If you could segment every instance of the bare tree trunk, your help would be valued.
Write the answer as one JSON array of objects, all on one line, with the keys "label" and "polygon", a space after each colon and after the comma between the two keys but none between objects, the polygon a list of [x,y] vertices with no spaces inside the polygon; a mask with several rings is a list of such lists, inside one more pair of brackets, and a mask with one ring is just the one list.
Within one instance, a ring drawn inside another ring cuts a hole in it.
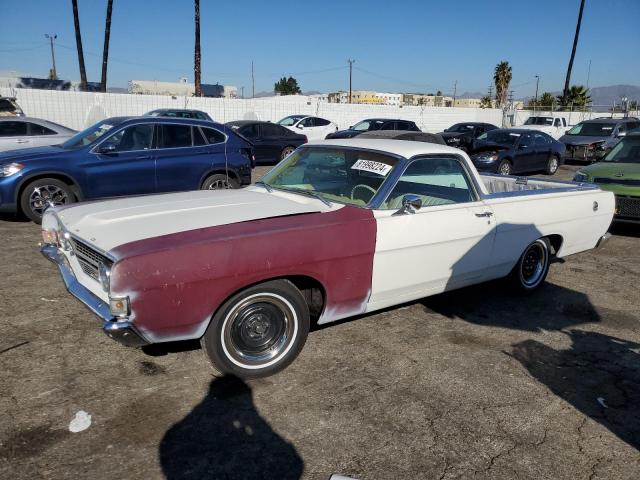
[{"label": "bare tree trunk", "polygon": [[78,54],[78,57],[81,81],[80,89],[83,91],[87,91],[87,82],[83,51],[82,44],[78,11],[78,7],[77,0],[72,0],[73,13],[74,19],[75,34]]},{"label": "bare tree trunk", "polygon": [[573,44],[570,60],[567,71],[563,93],[563,104],[567,105],[566,104],[570,82],[571,74],[578,41],[582,18],[585,0],[581,0],[579,12]]},{"label": "bare tree trunk", "polygon": [[200,35],[200,0],[194,0],[195,14],[195,41],[194,64],[194,74],[195,92],[195,96],[198,97],[202,96],[201,83],[201,58]]},{"label": "bare tree trunk", "polygon": [[112,10],[113,0],[107,0],[107,8],[105,28],[105,32],[103,52],[102,68],[101,85],[101,91],[106,93],[107,81],[107,75],[108,57],[110,37],[111,20],[112,16]]}]

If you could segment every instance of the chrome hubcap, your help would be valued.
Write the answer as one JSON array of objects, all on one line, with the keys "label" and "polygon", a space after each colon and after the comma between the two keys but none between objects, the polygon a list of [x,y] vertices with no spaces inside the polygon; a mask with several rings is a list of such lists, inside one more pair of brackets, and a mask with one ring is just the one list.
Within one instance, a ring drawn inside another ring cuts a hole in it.
[{"label": "chrome hubcap", "polygon": [[211,190],[221,189],[225,189],[229,188],[229,186],[226,180],[216,180],[208,184],[208,189]]},{"label": "chrome hubcap", "polygon": [[508,175],[510,172],[510,165],[507,163],[505,163],[501,165],[500,169],[500,173],[504,175]]},{"label": "chrome hubcap", "polygon": [[547,259],[547,252],[538,242],[529,247],[523,256],[520,267],[520,276],[524,285],[529,286],[535,286],[541,280],[545,267]]},{"label": "chrome hubcap", "polygon": [[267,294],[260,294],[249,298],[234,307],[227,317],[222,333],[225,350],[233,362],[243,366],[258,367],[278,357],[288,350],[294,339],[295,323],[295,314],[287,301],[277,295]]},{"label": "chrome hubcap", "polygon": [[283,159],[290,155],[290,154],[295,150],[291,148],[287,148],[283,151],[282,156]]},{"label": "chrome hubcap", "polygon": [[69,203],[69,198],[66,192],[57,186],[51,185],[45,185],[34,188],[29,198],[29,204],[31,211],[41,217],[48,207],[62,205]]},{"label": "chrome hubcap", "polygon": [[550,165],[549,169],[551,172],[555,172],[558,168],[558,161],[555,157],[550,160]]}]

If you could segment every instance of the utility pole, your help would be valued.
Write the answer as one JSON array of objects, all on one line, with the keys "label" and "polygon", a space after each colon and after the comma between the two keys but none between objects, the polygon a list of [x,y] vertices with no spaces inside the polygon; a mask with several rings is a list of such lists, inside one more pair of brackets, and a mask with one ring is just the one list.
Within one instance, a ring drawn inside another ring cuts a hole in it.
[{"label": "utility pole", "polygon": [[244,98],[244,86],[241,86],[241,98],[245,99]]},{"label": "utility pole", "polygon": [[255,96],[255,85],[254,68],[254,64],[252,60],[251,65],[251,69],[252,87],[252,98],[256,97]]},{"label": "utility pole", "polygon": [[356,61],[352,59],[348,59],[349,69],[349,104],[353,103],[352,102],[352,65]]},{"label": "utility pole", "polygon": [[508,103],[512,108],[513,106],[513,98],[514,90],[510,90],[509,92]]},{"label": "utility pole", "polygon": [[585,0],[581,0],[578,19],[571,53],[570,60],[567,71],[563,93],[562,97],[563,101],[563,104],[566,104],[569,88],[571,74],[574,60],[580,31],[583,12]]},{"label": "utility pole", "polygon": [[538,93],[539,79],[539,75],[535,75],[536,81],[536,87],[534,105],[534,112],[535,114],[538,98]]},{"label": "utility pole", "polygon": [[55,61],[54,46],[54,40],[57,39],[57,34],[45,34],[45,37],[49,39],[50,40],[50,44],[52,61],[52,73],[51,77],[52,80],[56,80],[58,79],[57,74]]},{"label": "utility pole", "polygon": [[457,80],[455,80],[454,85],[454,89],[453,100],[452,107],[455,107],[456,96],[457,90]]}]

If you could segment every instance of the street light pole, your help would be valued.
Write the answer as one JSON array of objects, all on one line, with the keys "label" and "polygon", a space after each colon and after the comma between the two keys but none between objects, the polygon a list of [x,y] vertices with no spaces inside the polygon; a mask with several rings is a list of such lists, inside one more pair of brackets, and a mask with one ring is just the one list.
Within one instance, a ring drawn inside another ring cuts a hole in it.
[{"label": "street light pole", "polygon": [[57,39],[57,34],[45,34],[45,37],[49,39],[50,40],[50,44],[52,60],[52,77],[53,81],[58,79],[57,74],[55,61],[54,46],[54,40]]},{"label": "street light pole", "polygon": [[539,79],[539,75],[535,75],[536,81],[536,87],[534,105],[534,112],[535,114],[538,98],[538,93]]},{"label": "street light pole", "polygon": [[355,61],[356,60],[348,59],[349,67],[349,104],[353,103],[352,102],[352,66]]}]

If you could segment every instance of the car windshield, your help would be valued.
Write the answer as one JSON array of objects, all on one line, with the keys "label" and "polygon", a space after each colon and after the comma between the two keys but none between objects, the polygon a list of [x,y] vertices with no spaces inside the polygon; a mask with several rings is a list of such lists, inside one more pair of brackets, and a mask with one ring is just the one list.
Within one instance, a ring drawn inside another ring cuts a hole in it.
[{"label": "car windshield", "polygon": [[293,125],[301,119],[306,117],[302,115],[294,115],[283,118],[277,123],[283,126],[291,126]]},{"label": "car windshield", "polygon": [[91,144],[108,132],[115,126],[111,123],[104,121],[96,124],[78,133],[58,146],[64,149],[71,150],[78,149]]},{"label": "car windshield", "polygon": [[549,117],[529,117],[524,124],[525,125],[541,125],[552,126],[553,124],[553,118]]},{"label": "car windshield", "polygon": [[493,143],[505,145],[514,145],[520,136],[520,133],[506,131],[492,130],[493,131],[486,132],[479,136],[478,139],[489,143]]},{"label": "car windshield", "polygon": [[365,120],[358,123],[352,127],[352,130],[362,131],[366,131],[377,130],[381,128],[384,122],[381,120]]},{"label": "car windshield", "polygon": [[474,129],[474,125],[466,124],[456,124],[452,126],[445,130],[447,132],[453,132],[462,133],[473,130]]},{"label": "car windshield", "polygon": [[605,137],[610,136],[615,126],[614,124],[610,123],[588,123],[584,122],[586,123],[581,123],[570,129],[567,133],[567,135],[595,136],[603,136]]},{"label": "car windshield", "polygon": [[603,161],[607,162],[626,163],[633,163],[640,164],[640,136],[629,137],[622,140],[604,157]]},{"label": "car windshield", "polygon": [[398,160],[392,156],[358,149],[315,147],[303,147],[298,149],[264,176],[261,181],[269,187],[321,198],[325,201],[361,206],[368,204],[386,179]]}]

